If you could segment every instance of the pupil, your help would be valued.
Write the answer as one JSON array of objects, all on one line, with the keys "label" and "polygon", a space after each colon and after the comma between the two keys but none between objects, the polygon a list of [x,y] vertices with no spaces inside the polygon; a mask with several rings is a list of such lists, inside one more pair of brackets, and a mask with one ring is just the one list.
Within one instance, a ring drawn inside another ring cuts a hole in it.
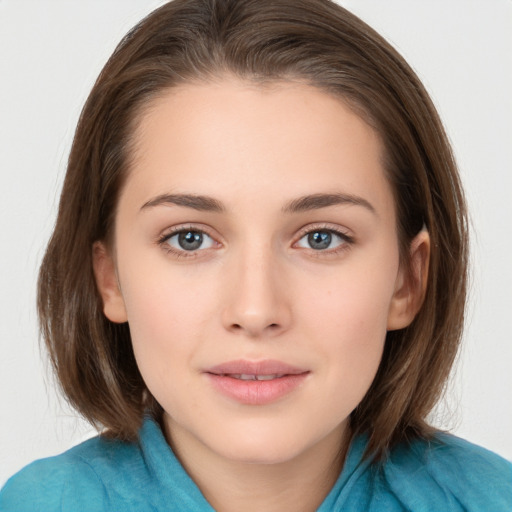
[{"label": "pupil", "polygon": [[329,247],[331,243],[332,236],[329,232],[323,231],[319,231],[308,234],[308,242],[311,248],[316,250],[320,250],[325,249]]},{"label": "pupil", "polygon": [[179,234],[178,238],[178,242],[181,248],[189,251],[197,249],[202,245],[203,237],[202,233],[192,232],[185,232]]}]

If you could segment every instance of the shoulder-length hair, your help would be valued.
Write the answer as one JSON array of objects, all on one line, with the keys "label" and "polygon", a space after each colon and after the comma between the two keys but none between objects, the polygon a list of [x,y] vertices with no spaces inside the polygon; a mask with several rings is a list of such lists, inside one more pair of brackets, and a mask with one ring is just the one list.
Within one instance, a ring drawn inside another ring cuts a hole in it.
[{"label": "shoulder-length hair", "polygon": [[206,82],[228,74],[254,83],[294,80],[312,85],[343,100],[379,133],[385,150],[385,169],[395,197],[401,260],[407,266],[410,240],[425,226],[431,239],[428,285],[423,305],[410,327],[388,333],[382,360],[373,384],[350,418],[351,434],[365,433],[369,438],[368,452],[381,459],[395,442],[433,434],[426,418],[442,393],[460,341],[463,324],[467,275],[467,224],[465,202],[452,152],[438,115],[424,87],[406,62],[381,36],[355,16],[330,0],[174,0],[157,9],[129,32],[116,49],[99,76],[81,113],[69,159],[55,229],[40,269],[38,299],[41,328],[56,373],[69,402],[91,422],[116,437],[133,441],[146,411],[158,415],[161,409],[148,391],[135,363],[128,324],[114,324],[104,316],[92,269],[92,245],[97,240],[110,240],[118,198],[129,167],[134,128],[147,102],[176,85],[194,81]]}]

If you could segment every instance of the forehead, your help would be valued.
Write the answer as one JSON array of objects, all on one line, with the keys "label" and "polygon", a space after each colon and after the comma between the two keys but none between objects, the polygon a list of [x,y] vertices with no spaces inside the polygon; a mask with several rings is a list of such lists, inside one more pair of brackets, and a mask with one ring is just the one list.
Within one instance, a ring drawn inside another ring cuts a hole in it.
[{"label": "forehead", "polygon": [[301,83],[285,82],[262,85],[228,79],[212,83],[188,84],[166,90],[148,104],[138,119],[135,130],[135,148],[126,188],[137,194],[141,202],[162,193],[189,192],[213,196],[227,202],[242,195],[249,201],[252,197],[256,202],[269,195],[279,196],[284,202],[300,196],[317,192],[342,192],[366,197],[386,208],[392,195],[382,166],[382,145],[378,134],[341,100],[318,89]]}]

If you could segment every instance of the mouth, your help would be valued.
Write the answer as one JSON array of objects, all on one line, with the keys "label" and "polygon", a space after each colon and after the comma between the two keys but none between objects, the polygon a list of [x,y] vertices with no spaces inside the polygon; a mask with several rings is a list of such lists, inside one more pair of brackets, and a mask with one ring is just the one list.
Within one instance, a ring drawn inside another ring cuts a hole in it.
[{"label": "mouth", "polygon": [[281,378],[285,376],[285,374],[258,375],[250,374],[221,374],[222,376],[240,380],[248,381],[252,381],[256,380],[261,381],[267,381],[276,379]]},{"label": "mouth", "polygon": [[270,360],[255,362],[241,360],[228,362],[208,369],[204,372],[208,378],[214,390],[229,399],[245,405],[262,405],[269,404],[284,398],[299,389],[311,371],[301,368],[295,367],[279,361]]},{"label": "mouth", "polygon": [[234,378],[245,380],[253,380],[258,379],[265,380],[269,380],[287,375],[296,375],[304,373],[309,370],[276,360],[263,360],[259,361],[239,360],[234,360],[217,365],[206,369],[206,373],[217,375],[228,376]]}]

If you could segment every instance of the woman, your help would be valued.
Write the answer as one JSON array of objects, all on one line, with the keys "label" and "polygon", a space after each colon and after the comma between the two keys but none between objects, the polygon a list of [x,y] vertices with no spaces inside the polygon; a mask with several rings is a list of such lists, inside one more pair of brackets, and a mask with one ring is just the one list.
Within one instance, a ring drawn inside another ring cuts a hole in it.
[{"label": "woman", "polygon": [[434,108],[414,72],[379,35],[340,7],[328,1],[175,1],[157,10],[127,35],[104,68],[83,111],[70,157],[56,228],[41,269],[39,289],[40,318],[56,372],[69,399],[90,421],[106,429],[103,435],[57,458],[36,463],[7,483],[0,502],[4,508],[134,509],[233,510],[251,507],[268,510],[417,510],[509,509],[510,466],[496,455],[435,431],[426,419],[442,391],[460,340],[466,287],[467,241],[464,199],[449,146]]}]

